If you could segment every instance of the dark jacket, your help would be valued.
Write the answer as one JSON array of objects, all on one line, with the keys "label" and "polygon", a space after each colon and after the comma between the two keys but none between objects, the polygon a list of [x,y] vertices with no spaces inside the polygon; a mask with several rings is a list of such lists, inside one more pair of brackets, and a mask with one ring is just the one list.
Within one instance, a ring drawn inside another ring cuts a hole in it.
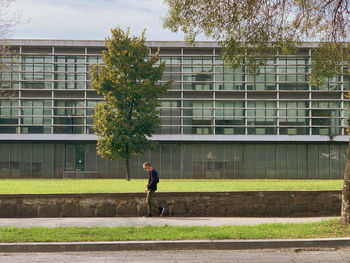
[{"label": "dark jacket", "polygon": [[157,184],[159,181],[159,179],[158,174],[156,170],[152,169],[152,171],[149,171],[149,179],[147,187],[148,190],[155,191],[157,190]]}]

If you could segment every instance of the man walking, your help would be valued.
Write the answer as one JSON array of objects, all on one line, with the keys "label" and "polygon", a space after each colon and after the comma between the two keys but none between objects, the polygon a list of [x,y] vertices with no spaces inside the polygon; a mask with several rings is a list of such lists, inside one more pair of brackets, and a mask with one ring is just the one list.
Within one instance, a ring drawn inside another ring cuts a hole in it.
[{"label": "man walking", "polygon": [[[145,192],[147,193],[146,200],[147,207],[148,211],[148,213],[146,217],[152,217],[152,212],[151,214],[152,206],[156,208],[158,206],[154,203],[153,198],[154,193],[157,189],[157,185],[159,181],[159,179],[158,174],[156,170],[152,168],[149,162],[145,162],[143,165],[143,169],[149,172],[149,179]],[[165,210],[166,209],[162,207],[158,207],[159,215],[163,217]]]}]

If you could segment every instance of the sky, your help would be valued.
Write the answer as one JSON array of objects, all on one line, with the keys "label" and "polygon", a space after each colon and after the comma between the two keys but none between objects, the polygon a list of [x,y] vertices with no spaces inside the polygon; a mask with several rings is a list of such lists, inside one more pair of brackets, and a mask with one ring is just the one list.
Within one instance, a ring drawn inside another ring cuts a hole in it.
[{"label": "sky", "polygon": [[[11,7],[11,11],[17,10],[21,13],[24,23],[17,26],[13,30],[10,38],[19,39],[54,39],[85,40],[103,40],[109,33],[111,28],[118,26],[125,30],[130,26],[130,34],[140,36],[142,31],[146,28],[146,39],[150,41],[175,40],[183,41],[184,37],[182,33],[174,33],[162,28],[162,18],[167,14],[167,7],[163,4],[163,0],[15,0]],[[196,40],[206,40],[204,36]]]}]

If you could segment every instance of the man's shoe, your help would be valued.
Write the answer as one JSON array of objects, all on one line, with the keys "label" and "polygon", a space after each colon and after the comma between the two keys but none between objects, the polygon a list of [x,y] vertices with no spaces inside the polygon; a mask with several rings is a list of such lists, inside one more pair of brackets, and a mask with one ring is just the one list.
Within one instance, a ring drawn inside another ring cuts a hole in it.
[{"label": "man's shoe", "polygon": [[159,207],[159,208],[159,213],[161,218],[164,214],[165,210],[165,208],[161,207]]},{"label": "man's shoe", "polygon": [[150,213],[144,216],[142,217],[152,217],[152,214]]}]

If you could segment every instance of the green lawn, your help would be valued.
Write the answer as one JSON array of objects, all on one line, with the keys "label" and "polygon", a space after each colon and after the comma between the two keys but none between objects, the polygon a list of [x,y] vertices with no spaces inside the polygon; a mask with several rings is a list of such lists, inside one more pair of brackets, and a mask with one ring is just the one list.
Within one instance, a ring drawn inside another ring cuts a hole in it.
[{"label": "green lawn", "polygon": [[[0,179],[0,194],[44,193],[93,193],[116,192],[143,192],[147,181],[145,180],[135,180],[127,181],[123,179]],[[198,191],[224,191],[259,190],[338,190],[342,189],[343,180],[272,180],[268,179],[256,180],[213,180],[193,180],[185,179],[181,180],[169,179],[161,179],[157,189],[161,192],[175,192]]]},{"label": "green lawn", "polygon": [[5,227],[0,228],[0,242],[58,242],[81,241],[117,241],[140,240],[203,240],[226,239],[271,239],[314,238],[348,237],[350,234],[350,228],[345,228],[340,225],[339,220],[329,220],[315,223],[289,224],[264,224],[252,226],[237,226],[203,227],[196,226],[188,227],[180,227],[164,226],[156,227],[152,226],[140,227],[118,227],[112,228],[102,227],[88,228],[78,227],[56,228],[47,228],[39,227],[27,228]]}]

